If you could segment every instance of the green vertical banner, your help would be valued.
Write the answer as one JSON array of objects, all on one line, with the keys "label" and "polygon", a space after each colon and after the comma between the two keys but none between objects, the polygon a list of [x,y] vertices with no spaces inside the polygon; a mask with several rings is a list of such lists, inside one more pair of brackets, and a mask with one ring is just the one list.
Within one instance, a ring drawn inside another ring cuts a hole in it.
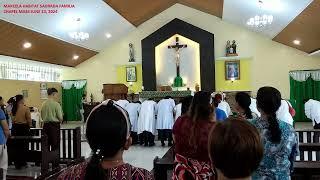
[{"label": "green vertical banner", "polygon": [[82,106],[82,97],[85,92],[86,88],[87,81],[85,80],[70,80],[66,81],[62,81],[62,107],[64,115],[64,120],[67,121],[80,121],[81,117],[80,110]]}]

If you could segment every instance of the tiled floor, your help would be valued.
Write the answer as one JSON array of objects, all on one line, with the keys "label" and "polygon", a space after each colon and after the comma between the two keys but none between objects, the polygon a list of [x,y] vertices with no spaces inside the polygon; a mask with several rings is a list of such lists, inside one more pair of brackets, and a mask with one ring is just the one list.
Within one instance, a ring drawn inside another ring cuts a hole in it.
[{"label": "tiled floor", "polygon": [[[161,157],[167,152],[169,148],[167,147],[162,147],[160,146],[160,142],[156,142],[156,146],[152,147],[146,147],[137,145],[135,146],[130,147],[130,149],[124,153],[124,160],[129,163],[135,166],[144,168],[150,171],[153,167],[153,159],[157,156]],[[13,166],[10,166],[8,170],[8,174],[10,175],[23,176],[34,176],[32,177],[38,176],[40,171],[40,167],[38,167],[32,166],[26,169],[20,170],[15,170]],[[90,156],[91,151],[87,142],[82,142],[81,148],[82,156],[86,157],[86,158]],[[300,123],[296,123],[295,128],[298,129],[312,129],[312,123],[304,123],[298,122]],[[79,123],[66,123],[68,124],[63,124],[62,127],[67,128],[74,128],[78,126],[79,126],[83,125]]]}]

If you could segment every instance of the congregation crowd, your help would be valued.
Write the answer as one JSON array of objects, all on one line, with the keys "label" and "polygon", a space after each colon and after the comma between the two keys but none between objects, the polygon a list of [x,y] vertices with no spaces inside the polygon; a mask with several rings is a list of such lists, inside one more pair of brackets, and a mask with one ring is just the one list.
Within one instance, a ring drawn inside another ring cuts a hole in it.
[{"label": "congregation crowd", "polygon": [[[172,135],[175,157],[175,167],[172,174],[172,179],[176,180],[191,179],[217,179],[221,180],[228,179],[279,179],[284,180],[289,179],[293,169],[293,163],[298,153],[298,138],[292,125],[277,118],[277,112],[282,103],[281,93],[273,87],[263,87],[258,90],[256,101],[256,107],[259,114],[252,112],[250,108],[251,100],[249,94],[241,93],[236,94],[237,109],[238,113],[231,116],[224,111],[225,104],[219,105],[222,101],[221,96],[217,95],[214,99],[209,92],[200,91],[195,93],[193,97],[186,97],[181,103],[181,115],[174,121],[167,121],[168,115],[173,119],[179,112],[170,96],[157,103],[152,100],[147,100],[142,103],[129,103],[123,100],[117,102],[110,100],[105,101],[93,109],[87,120],[86,136],[92,151],[92,156],[89,161],[78,164],[67,169],[60,175],[59,180],[80,179],[153,179],[152,173],[144,169],[133,166],[123,161],[123,154],[133,142],[132,134],[142,136],[137,140],[148,146],[154,145],[153,139],[157,129],[163,146],[164,140],[168,138],[168,145],[171,145],[171,138],[167,137],[171,130],[172,124]],[[221,119],[217,120],[218,113],[225,113]]]},{"label": "congregation crowd", "polygon": [[[83,179],[87,180],[100,179],[153,179],[152,173],[144,169],[133,166],[123,161],[123,153],[133,144],[138,144],[146,146],[155,146],[154,138],[157,134],[161,141],[161,145],[166,146],[165,141],[168,140],[168,146],[174,145],[175,159],[175,167],[172,174],[172,179],[176,180],[185,179],[217,179],[221,180],[228,179],[279,179],[284,180],[289,179],[293,169],[293,163],[299,151],[298,146],[298,139],[293,124],[294,110],[289,102],[282,99],[279,91],[272,87],[263,87],[258,90],[256,99],[251,98],[249,94],[242,92],[238,92],[235,97],[236,106],[235,107],[236,113],[232,113],[229,105],[221,94],[212,95],[208,92],[202,91],[197,92],[192,96],[185,97],[177,105],[171,97],[166,97],[157,103],[151,99],[140,102],[129,102],[125,100],[114,101],[109,99],[96,106],[89,115],[86,122],[86,137],[92,151],[92,155],[89,160],[68,168],[59,176],[59,180]],[[23,95],[18,95],[9,99],[6,107],[3,99],[0,98],[1,105],[0,116],[1,127],[0,132],[0,168],[7,170],[8,160],[6,149],[6,141],[9,136],[16,136],[27,135],[32,124],[29,107],[25,106]],[[59,129],[63,116],[60,104],[56,101],[58,92],[55,88],[48,88],[49,99],[43,103],[41,110],[41,116],[44,121],[44,131],[47,135],[51,150],[58,147],[60,139]],[[21,143],[14,146],[21,151],[21,156],[12,158],[17,169],[27,165],[22,152],[27,149],[26,144]],[[319,119],[315,115],[314,104],[318,102],[310,99],[306,104],[306,115],[311,119],[316,128]]]}]

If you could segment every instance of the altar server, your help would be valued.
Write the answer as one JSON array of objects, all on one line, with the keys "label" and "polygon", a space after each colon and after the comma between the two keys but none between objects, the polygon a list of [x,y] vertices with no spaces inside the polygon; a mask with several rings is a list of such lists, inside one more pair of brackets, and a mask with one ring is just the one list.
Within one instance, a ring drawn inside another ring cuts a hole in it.
[{"label": "altar server", "polygon": [[276,113],[277,119],[281,120],[293,126],[293,119],[289,111],[289,106],[290,106],[288,102],[285,100],[281,100],[281,105]]},{"label": "altar server", "polygon": [[144,101],[141,105],[141,109],[139,114],[138,123],[138,134],[142,134],[143,135],[139,137],[143,137],[145,147],[146,146],[153,146],[155,145],[154,140],[155,135],[156,131],[155,132],[156,126],[155,117],[157,113],[157,103],[151,99],[148,100]]},{"label": "altar server", "polygon": [[311,119],[314,127],[314,129],[320,129],[320,102],[312,99],[308,100],[305,104],[305,113],[307,117],[307,118]]},{"label": "altar server", "polygon": [[137,144],[138,142],[138,134],[137,136],[138,128],[138,119],[141,106],[141,102],[139,101],[137,102],[132,102],[126,105],[125,109],[128,113],[131,125],[131,135],[133,144]]},{"label": "altar server", "polygon": [[172,98],[168,96],[169,97],[165,97],[165,99],[160,100],[157,107],[158,107],[157,119],[156,128],[158,130],[158,134],[161,141],[162,146],[165,146],[164,140],[168,139],[168,145],[171,146],[172,146],[172,129],[174,122],[174,114],[175,102]]},{"label": "altar server", "polygon": [[126,105],[130,104],[129,103],[129,101],[125,99],[121,99],[117,101],[115,101],[116,104],[120,106],[124,109],[125,109]]}]

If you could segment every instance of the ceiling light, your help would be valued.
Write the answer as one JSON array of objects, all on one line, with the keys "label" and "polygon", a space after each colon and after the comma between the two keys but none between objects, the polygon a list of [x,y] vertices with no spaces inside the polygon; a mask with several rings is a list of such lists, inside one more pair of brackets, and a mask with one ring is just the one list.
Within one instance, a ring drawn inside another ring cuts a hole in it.
[{"label": "ceiling light", "polygon": [[292,42],[296,45],[300,45],[301,41],[300,43],[300,40],[297,40],[297,39]]},{"label": "ceiling light", "polygon": [[81,20],[82,19],[78,18],[77,17],[76,22],[78,26],[78,27],[77,31],[69,32],[69,36],[73,39],[77,41],[84,41],[89,39],[89,33],[82,31],[81,30]]},{"label": "ceiling light", "polygon": [[78,55],[74,55],[73,58],[73,60],[76,60],[80,57]]},{"label": "ceiling light", "polygon": [[109,33],[106,33],[105,35],[108,39],[112,37],[113,36]]},{"label": "ceiling light", "polygon": [[25,42],[23,45],[24,49],[25,47],[26,49],[31,47],[33,45],[29,42]]},{"label": "ceiling light", "polygon": [[[273,16],[271,15],[264,14],[262,15],[255,15],[255,16],[248,19],[247,24],[248,26],[257,27],[262,27],[272,24],[273,20]],[[261,0],[258,1],[259,5],[259,8],[262,9],[263,5],[263,1]]]}]

